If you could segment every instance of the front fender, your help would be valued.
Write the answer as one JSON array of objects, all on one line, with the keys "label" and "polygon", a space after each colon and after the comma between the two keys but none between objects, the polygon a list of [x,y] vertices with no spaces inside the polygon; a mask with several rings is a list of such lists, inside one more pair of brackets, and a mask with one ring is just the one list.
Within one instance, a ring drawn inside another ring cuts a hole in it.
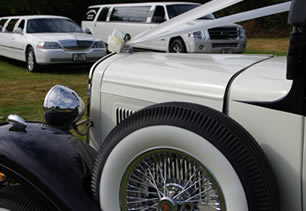
[{"label": "front fender", "polygon": [[17,178],[19,183],[33,188],[45,197],[58,210],[68,210],[79,211],[89,210],[93,211],[99,209],[95,202],[90,197],[90,178],[92,166],[97,152],[70,134],[41,123],[32,123],[28,122],[25,130],[17,129],[10,124],[2,124],[0,127],[0,171],[10,177]]}]

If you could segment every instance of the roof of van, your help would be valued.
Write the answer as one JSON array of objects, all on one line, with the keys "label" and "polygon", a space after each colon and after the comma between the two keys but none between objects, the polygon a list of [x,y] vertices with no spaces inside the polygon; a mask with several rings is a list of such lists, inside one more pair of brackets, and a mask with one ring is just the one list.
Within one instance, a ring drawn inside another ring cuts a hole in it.
[{"label": "roof of van", "polygon": [[113,5],[120,6],[134,6],[151,5],[167,5],[184,4],[195,4],[199,5],[199,3],[191,2],[147,2],[143,3],[127,3],[123,4],[119,3],[111,4],[105,4],[93,5],[88,8],[91,8],[103,6],[115,6]]},{"label": "roof of van", "polygon": [[6,19],[17,18],[22,19],[20,18],[25,19],[34,19],[49,18],[60,18],[69,19],[69,18],[62,16],[46,15],[24,15],[20,16],[12,16],[0,17],[0,19]]}]

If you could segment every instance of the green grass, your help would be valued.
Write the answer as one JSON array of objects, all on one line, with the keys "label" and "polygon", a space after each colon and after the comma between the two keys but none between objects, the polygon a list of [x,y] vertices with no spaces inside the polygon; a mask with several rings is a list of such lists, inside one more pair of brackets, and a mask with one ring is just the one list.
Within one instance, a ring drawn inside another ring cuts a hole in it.
[{"label": "green grass", "polygon": [[[78,92],[86,103],[87,97],[87,90],[88,74],[89,70],[86,66],[78,65],[71,66],[67,65],[63,66],[50,66],[37,73],[31,73],[26,70],[24,63],[0,57],[0,121],[6,121],[9,114],[13,113],[21,116],[26,120],[34,120],[43,121],[43,104],[44,98],[50,88],[57,84],[61,84],[71,88]],[[286,55],[288,46],[288,38],[279,38],[275,39],[263,38],[250,38],[248,41],[247,49],[246,53],[259,54],[265,54]]]},{"label": "green grass", "polygon": [[85,65],[63,66],[49,66],[45,68],[40,72],[36,73],[31,73],[26,70],[24,63],[0,57],[0,121],[6,121],[8,115],[12,113],[22,116],[26,120],[34,120],[43,121],[43,100],[49,89],[56,84],[61,84],[70,87],[78,92],[85,101],[87,98],[87,86],[89,69]]},{"label": "green grass", "polygon": [[289,42],[289,38],[249,38],[247,42],[247,48],[245,53],[248,54],[273,54],[279,56],[283,56],[287,55],[287,53]]}]

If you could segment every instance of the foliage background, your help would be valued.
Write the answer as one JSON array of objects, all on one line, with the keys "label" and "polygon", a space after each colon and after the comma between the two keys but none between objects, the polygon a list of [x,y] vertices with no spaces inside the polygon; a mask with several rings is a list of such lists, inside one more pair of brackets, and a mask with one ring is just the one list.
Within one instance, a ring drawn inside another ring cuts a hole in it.
[{"label": "foliage background", "polygon": [[[19,15],[46,14],[67,16],[80,23],[86,11],[88,6],[97,4],[116,3],[146,2],[149,2],[144,0],[0,0],[0,16]],[[242,23],[245,28],[246,28],[248,35],[255,35],[273,36],[288,36],[289,30],[287,23],[287,14],[281,14]],[[287,1],[288,0],[262,0],[258,1],[252,0],[245,0],[245,1],[229,8],[221,11],[217,13],[217,16],[222,16],[265,6]],[[210,1],[208,0],[182,0],[185,1],[203,3]],[[155,0],[148,0],[153,2]]]}]

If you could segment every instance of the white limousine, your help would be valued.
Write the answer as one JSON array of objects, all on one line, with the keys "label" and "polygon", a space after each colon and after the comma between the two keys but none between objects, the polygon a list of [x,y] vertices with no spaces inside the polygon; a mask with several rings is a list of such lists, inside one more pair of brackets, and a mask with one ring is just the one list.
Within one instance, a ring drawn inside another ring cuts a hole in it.
[{"label": "white limousine", "polygon": [[[90,6],[82,22],[82,27],[90,29],[91,33],[106,42],[109,36],[115,29],[128,34],[133,38],[141,33],[175,17],[200,6],[202,4],[183,2],[160,2],[156,3],[115,4],[101,5]],[[140,44],[137,46],[138,48],[149,49],[159,51],[190,53],[241,53],[245,51],[246,45],[246,38],[245,31],[240,25],[234,24],[228,24],[226,25],[210,29],[203,29],[192,32],[166,38],[151,41]],[[193,23],[208,22],[215,19],[214,14],[210,14],[193,21]]]},{"label": "white limousine", "polygon": [[0,18],[0,55],[14,59],[24,61],[27,63],[27,69],[31,72],[38,70],[40,64],[70,63],[74,63],[78,62],[83,63],[92,63],[94,62],[106,54],[106,50],[103,41],[95,38],[93,36],[82,31],[80,27],[69,18],[57,16],[18,16],[4,17]]}]

